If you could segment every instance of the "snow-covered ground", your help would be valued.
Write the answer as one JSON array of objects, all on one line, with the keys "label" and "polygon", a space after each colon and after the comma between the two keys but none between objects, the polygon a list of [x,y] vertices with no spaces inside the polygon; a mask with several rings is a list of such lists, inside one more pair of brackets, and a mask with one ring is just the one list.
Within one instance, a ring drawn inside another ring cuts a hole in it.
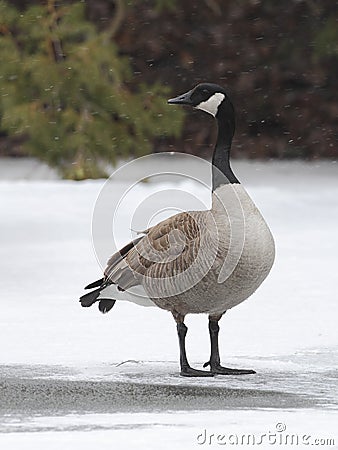
[{"label": "snow-covered ground", "polygon": [[[161,310],[124,303],[117,304],[109,314],[102,316],[96,307],[84,309],[77,303],[84,285],[101,276],[100,268],[95,258],[91,240],[91,220],[95,201],[103,186],[103,181],[70,182],[58,180],[53,172],[30,161],[17,164],[0,161],[0,200],[1,222],[0,245],[0,285],[1,305],[0,328],[0,448],[9,449],[140,448],[217,448],[224,444],[236,446],[229,436],[254,434],[257,443],[263,433],[277,433],[278,443],[263,441],[259,448],[284,447],[286,434],[309,435],[306,445],[320,445],[324,448],[338,448],[338,392],[337,295],[338,251],[338,164],[326,162],[308,164],[296,162],[267,163],[234,161],[234,169],[268,222],[275,237],[277,249],[276,261],[270,276],[250,299],[227,313],[221,321],[221,354],[224,365],[256,369],[257,375],[206,379],[185,379],[178,376],[178,347],[174,322],[169,314]],[[145,197],[158,201],[158,211],[163,205],[153,196],[160,190],[173,192],[177,189],[188,191],[207,204],[209,199],[207,190],[193,181],[163,181],[137,184],[132,190],[133,204],[143,204]],[[209,358],[209,343],[206,316],[190,316],[186,322],[188,326],[187,349],[191,363],[197,368]],[[116,240],[122,244],[130,238],[130,212],[125,205],[120,212]],[[131,181],[124,178],[116,182],[116,202]],[[168,158],[164,167],[176,169],[175,158]],[[335,439],[336,447],[327,442],[315,443],[316,438]]]}]

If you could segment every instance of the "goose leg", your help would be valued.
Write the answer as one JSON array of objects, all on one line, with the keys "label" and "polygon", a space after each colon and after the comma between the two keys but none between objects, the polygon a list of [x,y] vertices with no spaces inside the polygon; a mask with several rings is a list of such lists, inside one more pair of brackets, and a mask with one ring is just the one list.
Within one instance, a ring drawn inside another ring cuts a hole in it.
[{"label": "goose leg", "polygon": [[205,367],[210,366],[210,370],[212,374],[231,375],[236,375],[253,374],[257,373],[253,370],[243,369],[234,369],[228,368],[221,366],[220,362],[219,347],[218,343],[219,327],[218,322],[222,316],[215,317],[209,317],[209,330],[211,346],[211,353],[210,360],[202,366]]},{"label": "goose leg", "polygon": [[[180,375],[187,377],[209,377],[215,375],[211,371],[207,371],[199,370],[191,368],[188,362],[186,354],[185,343],[185,339],[187,331],[187,327],[183,322],[184,317],[176,315],[178,316],[174,316],[177,323],[177,331],[179,340],[180,354],[180,366],[181,370]],[[179,317],[182,320],[178,320]]]}]

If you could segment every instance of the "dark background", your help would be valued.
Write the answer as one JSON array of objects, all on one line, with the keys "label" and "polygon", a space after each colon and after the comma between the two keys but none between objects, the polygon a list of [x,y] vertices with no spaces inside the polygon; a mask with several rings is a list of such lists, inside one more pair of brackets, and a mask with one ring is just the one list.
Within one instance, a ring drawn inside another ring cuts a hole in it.
[{"label": "dark background", "polygon": [[[216,1],[184,0],[176,3],[171,10],[163,12],[155,11],[150,1],[139,2],[137,8],[126,11],[116,36],[121,51],[132,59],[134,70],[137,74],[135,81],[157,78],[173,87],[175,92],[180,93],[202,81],[214,82],[227,86],[233,98],[237,113],[237,130],[233,153],[241,157],[279,158],[294,157],[316,158],[320,156],[337,157],[338,112],[337,91],[338,67],[337,28],[337,3],[331,0],[317,1]],[[203,153],[206,144],[211,142],[210,127],[205,127],[205,117],[197,113],[192,117],[188,115],[184,133],[184,152]],[[104,17],[111,17],[116,10],[105,1],[87,1],[91,19],[104,26]],[[329,30],[330,26],[336,29],[335,33]]]},{"label": "dark background", "polygon": [[[243,1],[239,0],[123,1],[86,0],[86,13],[89,20],[94,23],[99,31],[114,26],[112,37],[119,49],[119,54],[128,57],[133,71],[133,79],[127,83],[131,92],[140,83],[157,81],[170,88],[173,94],[180,94],[202,81],[214,82],[227,87],[235,105],[237,116],[237,129],[233,146],[233,156],[248,158],[298,158],[313,159],[321,157],[337,158],[338,110],[337,89],[338,47],[337,2],[330,0]],[[211,118],[197,112],[186,114],[182,135],[178,138],[168,137],[154,137],[153,148],[157,151],[177,150],[204,156],[209,155],[215,131]],[[24,10],[29,2],[16,0],[11,3]],[[61,4],[71,2],[55,2]]]}]

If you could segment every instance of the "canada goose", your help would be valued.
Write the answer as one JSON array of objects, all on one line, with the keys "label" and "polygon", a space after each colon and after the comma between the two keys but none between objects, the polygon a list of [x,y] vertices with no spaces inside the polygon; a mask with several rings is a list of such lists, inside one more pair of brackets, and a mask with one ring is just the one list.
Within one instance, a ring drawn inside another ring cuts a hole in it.
[{"label": "canada goose", "polygon": [[[212,159],[212,206],[210,210],[179,213],[144,231],[142,235],[127,245],[109,259],[103,278],[87,286],[86,289],[97,288],[80,298],[81,305],[87,307],[99,300],[99,310],[104,313],[112,308],[116,300],[125,299],[142,304],[153,304],[172,313],[177,325],[180,353],[180,367],[182,376],[192,377],[236,374],[253,374],[254,370],[232,369],[221,366],[218,346],[219,320],[226,311],[248,298],[260,285],[267,276],[274,262],[274,242],[270,231],[262,216],[232,171],[229,161],[230,150],[235,128],[235,116],[233,106],[224,89],[216,84],[203,83],[184,94],[168,100],[169,104],[189,105],[213,115],[218,122],[218,135]],[[211,346],[211,355],[204,367],[210,366],[210,370],[197,370],[190,367],[186,354],[185,341],[187,330],[184,319],[188,313],[205,313],[209,315],[209,330]],[[144,293],[139,297],[132,293],[133,288],[138,288]]]}]

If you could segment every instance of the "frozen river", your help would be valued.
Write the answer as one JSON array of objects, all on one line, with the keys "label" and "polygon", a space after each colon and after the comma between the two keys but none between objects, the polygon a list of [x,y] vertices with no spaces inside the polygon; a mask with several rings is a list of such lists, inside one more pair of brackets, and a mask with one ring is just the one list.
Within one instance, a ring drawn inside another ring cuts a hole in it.
[{"label": "frozen river", "polygon": [[[103,185],[103,181],[68,182],[55,179],[55,174],[29,161],[19,166],[0,162],[1,253],[0,264],[1,313],[0,320],[0,446],[5,449],[144,448],[215,448],[232,445],[231,436],[254,435],[257,445],[263,434],[276,433],[280,444],[265,440],[259,448],[288,447],[283,440],[288,433],[296,435],[300,445],[319,445],[323,448],[338,448],[338,361],[337,326],[338,300],[336,284],[338,270],[338,164],[324,162],[305,164],[297,162],[267,163],[234,162],[234,169],[270,225],[277,243],[277,257],[272,273],[252,298],[227,313],[221,321],[221,357],[226,366],[255,368],[257,375],[205,379],[185,379],[178,376],[178,348],[175,325],[169,314],[161,310],[122,303],[103,317],[96,308],[82,309],[77,301],[84,285],[100,276],[100,269],[94,255],[91,240],[91,216],[95,201]],[[194,366],[198,368],[208,359],[209,345],[206,316],[188,317],[187,351]],[[176,184],[165,179],[165,183],[144,183],[135,187],[132,200],[139,203],[164,186],[172,192]],[[128,210],[121,213],[118,241],[122,244],[130,238]],[[208,202],[208,194],[190,180],[181,187]],[[124,178],[116,186],[116,201],[125,191],[128,181]]]}]

